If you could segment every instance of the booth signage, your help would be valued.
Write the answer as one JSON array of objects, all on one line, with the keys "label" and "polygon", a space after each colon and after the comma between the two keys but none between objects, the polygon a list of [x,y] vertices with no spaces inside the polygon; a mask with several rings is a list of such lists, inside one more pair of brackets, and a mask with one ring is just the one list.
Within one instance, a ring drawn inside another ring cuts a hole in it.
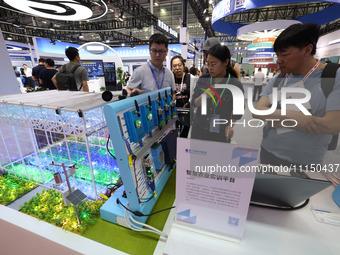
[{"label": "booth signage", "polygon": [[160,20],[158,20],[158,26],[163,29],[167,32],[176,37],[177,39],[178,37],[178,33],[163,22]]},{"label": "booth signage", "polygon": [[[284,5],[288,5],[292,3],[302,2],[301,1],[293,0],[227,0],[223,0],[214,6],[212,17],[212,29],[218,32],[225,34],[233,35],[237,35],[237,30],[242,27],[249,24],[233,22],[228,22],[222,19],[225,17],[240,12],[267,6]],[[300,16],[294,19],[303,23],[308,23],[310,22],[317,23],[317,25],[322,25],[338,19],[340,10],[340,4],[339,0],[322,0],[321,2],[327,2],[334,3],[334,5],[316,12],[304,16]],[[315,0],[305,0],[304,2],[308,4],[308,2],[315,2]]]},{"label": "booth signage", "polygon": [[18,56],[10,55],[10,59],[13,61],[31,61],[31,57],[29,56]]},{"label": "booth signage", "polygon": [[29,14],[34,15],[41,17],[50,19],[70,21],[91,20],[97,19],[105,16],[108,10],[107,6],[103,0],[96,2],[103,7],[101,12],[94,14],[88,1],[80,0],[66,0],[60,1],[42,0],[38,1],[28,0],[3,0],[6,4],[18,10]]},{"label": "booth signage", "polygon": [[271,42],[264,42],[260,43],[256,43],[250,44],[246,47],[249,49],[253,49],[254,50],[258,48],[271,48],[273,47],[273,43]]},{"label": "booth signage", "polygon": [[203,229],[209,233],[241,239],[245,226],[255,175],[255,171],[253,172],[245,170],[256,166],[259,153],[259,149],[244,147],[223,143],[190,139],[178,138],[177,143],[177,156],[178,154],[176,181],[176,222],[179,226],[190,227],[192,231]]},{"label": "booth signage", "polygon": [[274,58],[255,58],[257,59],[253,58],[255,59],[249,59],[249,63],[265,62],[269,62],[269,63],[274,61]]},{"label": "booth signage", "polygon": [[268,38],[260,38],[253,40],[253,43],[270,42],[274,43],[276,39],[275,37],[270,37]]},{"label": "booth signage", "polygon": [[255,59],[262,58],[272,58],[272,54],[249,54],[247,57],[247,58],[252,59],[257,58]]},{"label": "booth signage", "polygon": [[272,48],[259,48],[255,50],[255,52],[256,54],[261,53],[275,53],[274,49]]},{"label": "booth signage", "polygon": [[256,64],[255,63],[254,68],[264,68],[277,69],[279,68],[278,64]]}]

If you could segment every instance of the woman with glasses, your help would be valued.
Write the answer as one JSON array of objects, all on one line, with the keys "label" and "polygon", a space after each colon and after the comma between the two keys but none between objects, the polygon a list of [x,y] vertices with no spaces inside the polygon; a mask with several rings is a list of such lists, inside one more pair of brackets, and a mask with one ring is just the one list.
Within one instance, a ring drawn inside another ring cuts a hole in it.
[{"label": "woman with glasses", "polygon": [[[199,79],[195,88],[192,103],[197,108],[192,127],[191,138],[196,139],[224,142],[230,142],[231,138],[233,137],[234,131],[230,124],[243,116],[237,115],[233,115],[233,97],[228,87],[233,85],[239,88],[243,91],[242,85],[239,81],[236,73],[231,66],[231,57],[229,49],[225,46],[220,45],[216,45],[208,51],[207,60],[207,66],[209,70],[209,73],[202,75]],[[216,84],[220,84],[225,85],[225,88],[216,88]],[[222,122],[225,124],[218,124]]]},{"label": "woman with glasses", "polygon": [[176,107],[183,107],[189,102],[190,96],[190,74],[188,74],[184,72],[185,66],[184,59],[180,56],[174,56],[171,60],[171,67],[174,74],[175,83],[176,87]]}]

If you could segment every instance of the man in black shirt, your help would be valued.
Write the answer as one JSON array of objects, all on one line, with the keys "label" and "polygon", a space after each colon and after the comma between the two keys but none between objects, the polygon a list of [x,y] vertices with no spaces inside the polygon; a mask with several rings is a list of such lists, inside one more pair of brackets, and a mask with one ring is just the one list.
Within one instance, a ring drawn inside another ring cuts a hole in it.
[{"label": "man in black shirt", "polygon": [[32,69],[32,79],[34,80],[35,84],[35,85],[39,85],[38,82],[39,84],[40,75],[41,71],[46,69],[45,64],[45,59],[41,58],[39,60],[39,64]]},{"label": "man in black shirt", "polygon": [[47,88],[50,90],[57,89],[51,80],[54,75],[58,72],[55,68],[54,70],[54,61],[51,59],[46,59],[45,64],[46,68],[40,72],[40,80],[39,78],[40,86],[46,88]]}]

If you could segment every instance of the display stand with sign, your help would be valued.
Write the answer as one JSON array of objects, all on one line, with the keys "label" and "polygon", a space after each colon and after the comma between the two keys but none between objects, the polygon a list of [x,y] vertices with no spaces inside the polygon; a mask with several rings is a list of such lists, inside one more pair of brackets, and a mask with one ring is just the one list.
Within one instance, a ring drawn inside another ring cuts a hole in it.
[{"label": "display stand with sign", "polygon": [[[245,227],[246,219],[255,176],[255,169],[258,161],[259,149],[246,147],[225,143],[178,138],[177,145],[177,153],[176,208],[176,216],[173,228],[177,228],[187,231],[193,232],[199,235],[204,235],[208,238],[213,238],[240,243]],[[172,240],[172,233],[177,231],[172,229],[169,238],[171,245],[166,247],[165,253],[174,254],[172,249],[176,249],[176,245]]]}]

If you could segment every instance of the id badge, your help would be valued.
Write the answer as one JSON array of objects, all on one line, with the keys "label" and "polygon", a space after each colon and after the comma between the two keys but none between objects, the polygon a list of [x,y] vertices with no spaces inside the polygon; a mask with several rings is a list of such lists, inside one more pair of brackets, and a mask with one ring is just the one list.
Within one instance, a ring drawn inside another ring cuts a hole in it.
[{"label": "id badge", "polygon": [[210,119],[210,127],[209,131],[215,133],[219,133],[220,131],[220,126],[219,124],[215,124],[215,127],[214,124],[214,119],[220,119],[220,115],[212,115],[212,117]]}]

